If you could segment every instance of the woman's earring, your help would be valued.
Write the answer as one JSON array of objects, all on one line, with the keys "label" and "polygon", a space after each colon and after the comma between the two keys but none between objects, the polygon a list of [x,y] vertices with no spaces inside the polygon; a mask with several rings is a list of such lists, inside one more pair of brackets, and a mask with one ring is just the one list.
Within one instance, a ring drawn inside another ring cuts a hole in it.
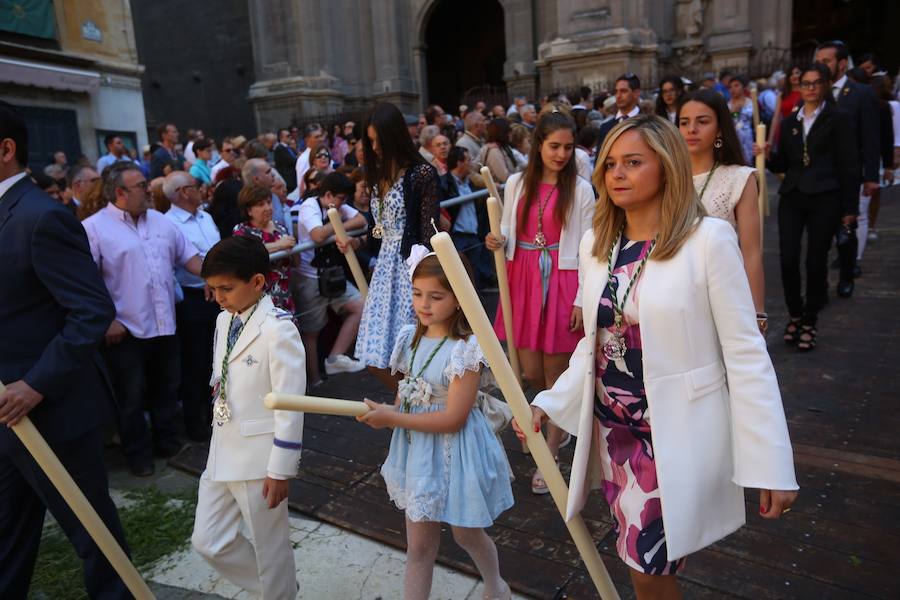
[{"label": "woman's earring", "polygon": [[721,149],[723,146],[723,141],[721,137],[717,137],[714,142],[713,146],[717,149]]},{"label": "woman's earring", "polygon": [[458,306],[457,304],[456,309],[458,312],[461,308],[461,306],[459,305]]}]

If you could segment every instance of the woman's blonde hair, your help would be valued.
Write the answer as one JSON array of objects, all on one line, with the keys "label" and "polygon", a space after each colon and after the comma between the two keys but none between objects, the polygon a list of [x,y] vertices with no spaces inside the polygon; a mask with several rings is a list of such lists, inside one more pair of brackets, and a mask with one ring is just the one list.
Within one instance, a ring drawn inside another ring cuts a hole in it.
[{"label": "woman's blonde hair", "polygon": [[680,133],[669,120],[653,115],[642,114],[625,120],[613,128],[606,137],[597,160],[592,180],[599,195],[593,219],[593,230],[595,238],[592,253],[598,260],[605,261],[611,248],[617,241],[619,233],[625,222],[625,212],[612,202],[605,184],[606,162],[612,146],[625,132],[634,130],[655,153],[662,170],[660,209],[661,215],[657,241],[652,254],[653,260],[665,260],[673,257],[706,213],[695,193],[688,150]]}]

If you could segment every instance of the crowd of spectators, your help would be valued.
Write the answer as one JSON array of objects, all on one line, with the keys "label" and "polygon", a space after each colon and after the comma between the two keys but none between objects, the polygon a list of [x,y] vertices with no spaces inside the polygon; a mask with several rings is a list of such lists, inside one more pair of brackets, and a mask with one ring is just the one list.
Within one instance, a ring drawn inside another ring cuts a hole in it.
[{"label": "crowd of spectators", "polygon": [[[205,252],[221,238],[237,235],[260,237],[274,257],[267,287],[275,305],[294,314],[308,353],[309,382],[314,387],[324,374],[362,370],[364,366],[351,356],[363,302],[345,271],[346,286],[332,289],[334,267],[343,263],[320,250],[290,251],[299,243],[323,244],[334,232],[324,212],[335,206],[349,230],[373,228],[362,139],[367,134],[356,121],[291,125],[253,137],[234,135],[214,140],[198,129],[189,129],[185,145],[174,122],[158,127],[158,140],[139,155],[114,134],[104,140],[107,151],[94,165],[82,160],[70,165],[64,152],[55,152],[51,164],[31,174],[39,186],[81,218],[117,309],[117,319],[107,337],[106,358],[113,364],[122,412],[120,422],[123,443],[132,468],[139,475],[152,471],[151,453],[172,453],[177,405],[180,400],[188,437],[200,440],[209,436],[208,383],[211,334],[216,312],[197,276]],[[443,199],[469,195],[486,187],[480,169],[485,166],[499,185],[526,168],[538,114],[547,110],[567,110],[576,126],[576,161],[579,176],[590,181],[595,158],[608,132],[621,120],[651,112],[675,124],[684,95],[699,89],[715,90],[726,98],[746,165],[753,164],[754,119],[769,126],[769,141],[777,142],[781,126],[800,106],[800,67],[792,67],[752,82],[741,74],[725,70],[693,82],[676,75],[665,75],[649,94],[635,73],[621,74],[609,91],[582,87],[574,94],[553,93],[534,100],[516,95],[507,106],[477,102],[450,112],[433,103],[420,114],[404,114],[409,136],[424,159],[438,170]],[[440,228],[449,231],[459,250],[468,256],[482,291],[496,286],[492,263],[483,243],[488,229],[484,196],[443,209]],[[878,68],[877,56],[864,55],[859,68],[848,70],[845,77],[872,88],[878,100],[885,173],[891,175],[898,151],[900,104],[890,77]],[[379,240],[361,234],[352,244],[364,268],[370,271],[378,257]],[[868,228],[862,240],[876,241],[877,196],[868,195]],[[138,415],[150,407],[150,425]],[[756,108],[750,98],[752,88],[759,99]]]}]

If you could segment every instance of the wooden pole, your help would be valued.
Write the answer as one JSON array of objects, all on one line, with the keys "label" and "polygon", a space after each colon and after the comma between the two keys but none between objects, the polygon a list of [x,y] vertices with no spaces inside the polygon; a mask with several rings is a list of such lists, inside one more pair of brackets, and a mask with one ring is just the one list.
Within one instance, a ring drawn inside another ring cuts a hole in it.
[{"label": "wooden pole", "polygon": [[[465,270],[449,235],[445,231],[432,237],[431,242],[454,293],[483,351],[516,420],[521,423],[533,457],[545,480],[559,512],[565,521],[568,490],[565,482],[543,436],[528,425],[533,421],[531,409],[497,338],[475,289]],[[598,592],[603,600],[618,600],[619,596],[598,552],[594,541],[582,517],[578,514],[565,523]]]},{"label": "wooden pole", "polygon": [[313,396],[270,393],[265,396],[264,401],[266,407],[272,410],[284,410],[308,413],[354,417],[362,416],[371,409],[363,402]]},{"label": "wooden pole", "polygon": [[[12,429],[58,491],[125,584],[133,596],[139,600],[150,600],[155,598],[145,582],[97,513],[28,416],[24,416]],[[0,381],[0,396],[5,390],[5,386]]]},{"label": "wooden pole", "polygon": [[[509,359],[517,380],[521,385],[521,373],[517,350],[515,346],[512,317],[511,297],[506,262],[506,253],[504,248],[493,251],[494,255],[502,314],[507,341],[507,348]],[[492,196],[487,199],[487,207],[491,233],[498,239],[502,237],[501,230],[501,208],[499,200]]]},{"label": "wooden pole", "polygon": [[494,198],[501,199],[502,197],[493,178],[489,168],[487,166],[483,166],[480,170],[480,172],[485,182],[486,187],[488,190],[489,196],[493,196]]},{"label": "wooden pole", "polygon": [[[358,289],[364,302],[368,293],[368,287],[366,279],[355,252],[351,247],[347,251],[344,255],[352,274]],[[348,236],[341,220],[339,211],[335,208],[329,208],[327,212],[328,217],[333,227],[337,239],[344,243],[350,243],[350,237]]]}]

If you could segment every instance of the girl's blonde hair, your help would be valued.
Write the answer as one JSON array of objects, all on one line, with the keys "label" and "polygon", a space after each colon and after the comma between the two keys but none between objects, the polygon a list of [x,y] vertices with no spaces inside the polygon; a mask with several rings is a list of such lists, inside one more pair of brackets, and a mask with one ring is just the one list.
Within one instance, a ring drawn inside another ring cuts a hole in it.
[{"label": "girl's blonde hair", "polygon": [[[453,290],[436,255],[429,255],[419,262],[414,271],[412,277],[413,283],[417,278],[428,277],[434,277],[444,289],[453,294]],[[459,308],[451,318],[449,328],[449,338],[455,340],[466,339],[473,333],[463,311]],[[428,328],[417,320],[417,325],[411,345],[415,347]],[[460,255],[469,279],[473,280],[471,268],[464,255]]]},{"label": "girl's blonde hair", "polygon": [[669,120],[653,115],[642,114],[625,120],[613,128],[606,137],[597,160],[592,180],[599,195],[593,219],[593,230],[595,238],[592,253],[598,260],[605,261],[611,248],[617,241],[619,233],[625,222],[625,212],[612,202],[605,184],[606,162],[612,146],[625,132],[634,130],[655,153],[662,169],[661,196],[660,206],[661,214],[659,233],[651,259],[656,260],[665,260],[674,256],[699,223],[706,212],[696,195],[693,183],[689,154],[685,143],[679,132]]}]

